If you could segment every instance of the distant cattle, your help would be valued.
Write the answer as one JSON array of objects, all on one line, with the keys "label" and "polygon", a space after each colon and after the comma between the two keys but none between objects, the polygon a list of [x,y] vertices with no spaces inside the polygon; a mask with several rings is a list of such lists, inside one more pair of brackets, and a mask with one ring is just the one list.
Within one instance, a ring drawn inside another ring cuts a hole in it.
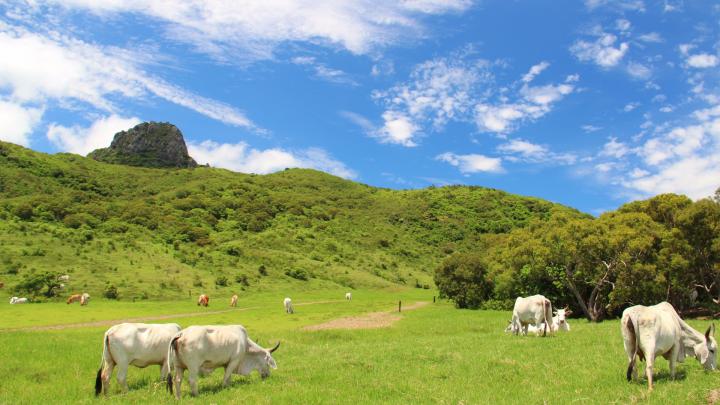
[{"label": "distant cattle", "polygon": [[223,386],[228,386],[232,374],[249,375],[252,371],[257,370],[263,379],[270,375],[270,369],[276,369],[277,365],[271,354],[279,347],[279,342],[273,349],[266,349],[249,339],[246,329],[239,325],[212,325],[210,326],[191,326],[176,334],[172,339],[168,349],[168,362],[171,372],[167,378],[167,387],[171,394],[173,390],[173,383],[172,372],[174,372],[174,387],[176,398],[181,399],[181,386],[184,370],[188,370],[188,380],[193,397],[198,395],[198,375],[207,375],[217,368],[221,367],[225,369],[223,381]]},{"label": "distant cattle", "polygon": [[3,288],[4,287],[4,283],[2,282],[0,282],[0,288]]},{"label": "distant cattle", "polygon": [[95,396],[99,395],[101,391],[107,395],[110,381],[114,367],[117,366],[117,380],[124,392],[128,390],[127,379],[126,380],[129,364],[141,368],[151,365],[161,365],[161,377],[164,381],[168,371],[167,359],[168,347],[171,340],[182,328],[177,324],[159,324],[123,323],[111,327],[104,333],[101,365],[96,377]]},{"label": "distant cattle", "polygon": [[237,305],[238,298],[237,294],[234,294],[231,298],[230,302],[230,306],[232,307],[236,307]]},{"label": "distant cattle", "polygon": [[552,307],[550,301],[545,297],[541,295],[536,295],[528,297],[518,297],[515,303],[510,327],[510,331],[516,335],[520,333],[527,335],[529,325],[540,326],[543,322],[543,336],[546,336],[548,330],[553,333],[552,329],[548,326],[552,320]]},{"label": "distant cattle", "polygon": [[29,302],[30,301],[26,298],[12,297],[9,302],[11,304],[25,304]]},{"label": "distant cattle", "polygon": [[73,294],[66,300],[66,304],[68,304],[68,305],[75,302],[81,302],[82,298],[82,294]]},{"label": "distant cattle", "polygon": [[345,295],[345,299],[348,300],[352,300],[352,293],[348,292]]},{"label": "distant cattle", "polygon": [[209,304],[209,296],[205,294],[201,294],[198,299],[197,305],[207,307]]},{"label": "distant cattle", "polygon": [[686,356],[695,356],[707,371],[716,369],[717,343],[714,337],[714,323],[703,334],[694,329],[682,320],[671,304],[664,302],[649,307],[638,305],[626,309],[623,313],[621,320],[621,331],[623,338],[624,346],[629,362],[626,376],[629,381],[637,377],[637,370],[635,364],[637,358],[644,359],[646,363],[646,373],[649,391],[653,389],[653,370],[655,358],[660,354],[669,361],[671,379],[675,377],[676,362],[683,362]]},{"label": "distant cattle", "polygon": [[61,275],[57,277],[58,281],[64,282],[68,282],[70,280],[70,276],[66,274],[67,275]]},{"label": "distant cattle", "polygon": [[293,314],[294,313],[294,309],[292,304],[292,300],[288,297],[286,297],[283,302],[284,306],[285,312],[289,314]]},{"label": "distant cattle", "polygon": [[83,293],[80,300],[80,305],[83,306],[87,305],[88,304],[90,299],[90,295],[87,293]]}]

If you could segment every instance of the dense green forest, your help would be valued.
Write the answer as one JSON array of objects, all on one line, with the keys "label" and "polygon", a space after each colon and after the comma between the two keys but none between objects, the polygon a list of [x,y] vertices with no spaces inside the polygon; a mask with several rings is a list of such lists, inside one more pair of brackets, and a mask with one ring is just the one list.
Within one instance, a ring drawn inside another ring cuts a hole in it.
[{"label": "dense green forest", "polygon": [[[621,206],[596,218],[561,205],[481,187],[454,186],[419,190],[392,190],[372,187],[311,170],[292,169],[268,175],[252,175],[205,167],[189,169],[156,169],[106,164],[72,154],[48,155],[0,142],[0,281],[5,283],[4,294],[22,292],[38,301],[80,291],[120,299],[175,298],[202,292],[238,292],[244,290],[310,289],[342,286],[350,288],[404,285],[428,289],[437,286],[443,296],[453,299],[458,307],[511,309],[515,296],[543,293],[557,305],[569,305],[576,313],[594,321],[616,315],[627,305],[668,300],[681,310],[715,311],[720,301],[720,195],[694,202],[684,196],[667,194]],[[61,289],[58,274],[70,274],[70,281]]]},{"label": "dense green forest", "polygon": [[[204,167],[189,169],[155,169],[107,164],[72,154],[47,155],[7,143],[0,143],[0,280],[6,284],[2,294],[21,292],[39,300],[81,291],[123,299],[183,297],[204,291],[235,292],[248,289],[263,290],[338,287],[390,287],[398,285],[432,289],[434,270],[443,259],[454,252],[483,251],[496,237],[537,220],[541,223],[559,215],[575,218],[588,218],[577,211],[539,199],[516,196],[498,190],[476,187],[449,187],[404,191],[375,188],[312,170],[292,169],[269,175],[251,175]],[[60,288],[56,274],[71,275],[64,292]]]}]

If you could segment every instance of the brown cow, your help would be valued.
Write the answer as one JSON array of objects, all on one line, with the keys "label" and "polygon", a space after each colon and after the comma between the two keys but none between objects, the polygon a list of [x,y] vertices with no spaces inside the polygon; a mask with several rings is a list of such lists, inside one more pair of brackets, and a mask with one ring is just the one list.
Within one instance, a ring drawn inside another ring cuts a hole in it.
[{"label": "brown cow", "polygon": [[231,298],[230,302],[230,306],[232,307],[236,307],[237,305],[238,298],[237,294],[234,294]]},{"label": "brown cow", "polygon": [[209,296],[205,294],[201,294],[199,297],[197,305],[207,307],[209,304]]},{"label": "brown cow", "polygon": [[4,283],[2,282],[0,282],[0,288],[3,288],[4,287]]},{"label": "brown cow", "polygon": [[82,294],[73,294],[67,299],[66,303],[69,304],[76,302],[81,302],[82,298]]}]

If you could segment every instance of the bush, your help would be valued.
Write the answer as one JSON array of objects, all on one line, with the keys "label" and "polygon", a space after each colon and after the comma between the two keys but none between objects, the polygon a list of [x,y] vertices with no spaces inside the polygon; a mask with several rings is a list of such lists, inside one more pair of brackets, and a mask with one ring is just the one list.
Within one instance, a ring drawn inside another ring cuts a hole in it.
[{"label": "bush", "polygon": [[103,294],[104,297],[109,299],[113,299],[117,300],[119,297],[119,293],[117,289],[114,285],[108,284],[107,284],[104,289]]},{"label": "bush", "polygon": [[267,276],[268,274],[267,270],[265,266],[266,265],[260,265],[258,269],[259,274],[262,276]]},{"label": "bush", "polygon": [[59,273],[50,271],[46,271],[38,273],[34,272],[23,277],[20,283],[15,288],[15,292],[25,295],[26,294],[31,295],[33,298],[41,295],[47,298],[55,297],[60,290],[60,282],[58,281]]},{"label": "bush", "polygon": [[218,286],[223,287],[227,287],[229,283],[229,281],[227,277],[225,276],[220,276],[215,279],[215,284]]},{"label": "bush", "polygon": [[448,298],[454,301],[456,307],[476,309],[480,307],[484,301],[490,298],[493,290],[493,284],[488,276],[487,268],[481,257],[477,254],[455,253],[445,259],[435,271],[435,283],[438,287],[441,298]]},{"label": "bush", "polygon": [[301,269],[290,269],[285,271],[285,275],[286,275],[295,279],[303,281],[307,281],[309,277],[308,278],[308,274],[305,270]]},{"label": "bush", "polygon": [[242,284],[244,286],[249,286],[249,281],[247,275],[242,274],[235,276],[235,281],[238,283]]},{"label": "bush", "polygon": [[14,208],[13,214],[22,220],[29,220],[33,218],[34,212],[33,206],[29,203],[22,203]]}]

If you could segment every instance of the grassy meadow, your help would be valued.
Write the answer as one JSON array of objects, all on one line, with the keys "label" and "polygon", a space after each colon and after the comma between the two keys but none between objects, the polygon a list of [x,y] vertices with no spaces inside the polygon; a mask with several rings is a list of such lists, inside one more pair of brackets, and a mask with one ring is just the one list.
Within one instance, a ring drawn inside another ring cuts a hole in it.
[{"label": "grassy meadow", "polygon": [[[283,314],[280,295],[257,293],[241,297],[237,310],[189,317],[188,315],[228,309],[226,300],[212,300],[210,308],[198,308],[192,301],[127,303],[95,300],[86,308],[61,304],[2,305],[0,313],[0,403],[26,404],[49,403],[95,403],[92,386],[100,360],[102,334],[107,327],[77,327],[59,330],[8,330],[17,328],[169,314],[187,314],[161,322],[177,322],[184,327],[193,324],[244,324],[253,338],[268,346],[280,339],[281,346],[274,356],[279,366],[265,382],[255,373],[249,377],[234,376],[230,388],[221,388],[221,370],[200,380],[200,398],[191,399],[187,380],[183,384],[183,402],[196,403],[440,403],[449,404],[506,403],[705,403],[709,391],[718,388],[718,374],[705,373],[693,358],[679,366],[679,380],[669,380],[667,361],[658,358],[656,390],[648,395],[644,382],[629,383],[624,380],[626,363],[617,320],[594,324],[571,319],[572,331],[552,338],[514,337],[502,332],[509,316],[508,312],[459,310],[445,302],[431,303],[433,291],[413,289],[355,290],[352,302],[342,300],[344,290],[336,289],[303,293],[293,297],[297,314]],[[130,368],[128,380],[131,391],[122,395],[113,376],[110,396],[99,400],[104,403],[176,403],[159,380],[159,367]],[[391,327],[379,329],[304,331],[302,327],[345,316],[370,312],[396,310],[398,298],[406,306],[417,301],[430,301],[425,307],[403,312],[401,319]],[[698,328],[704,328],[708,322],[690,322]]]}]

